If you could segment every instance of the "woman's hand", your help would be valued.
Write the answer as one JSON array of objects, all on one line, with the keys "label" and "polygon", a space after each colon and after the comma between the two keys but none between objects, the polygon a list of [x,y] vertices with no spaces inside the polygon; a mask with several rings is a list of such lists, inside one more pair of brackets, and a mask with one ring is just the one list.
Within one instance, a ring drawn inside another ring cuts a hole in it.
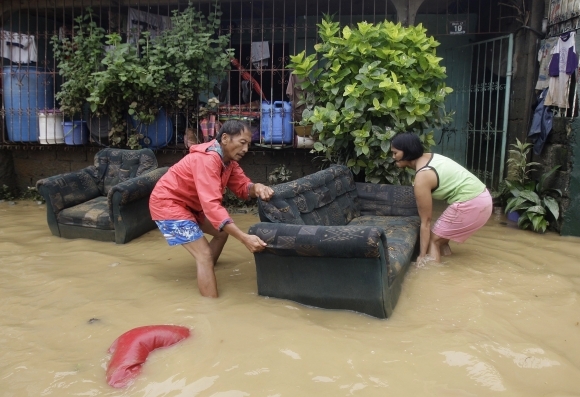
[{"label": "woman's hand", "polygon": [[260,199],[265,201],[269,201],[270,199],[274,194],[274,193],[273,189],[260,183],[257,183],[252,186],[251,196],[260,198]]},{"label": "woman's hand", "polygon": [[267,245],[266,243],[257,236],[253,235],[246,234],[242,240],[243,243],[246,247],[251,253],[260,252],[264,250]]}]

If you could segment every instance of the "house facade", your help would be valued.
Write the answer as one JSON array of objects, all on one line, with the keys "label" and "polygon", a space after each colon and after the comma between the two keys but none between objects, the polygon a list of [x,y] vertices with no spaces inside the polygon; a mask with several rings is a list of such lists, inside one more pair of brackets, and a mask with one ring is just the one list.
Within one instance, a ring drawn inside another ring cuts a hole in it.
[{"label": "house facade", "polygon": [[[225,75],[209,76],[212,83],[200,96],[193,109],[207,108],[213,97],[219,101],[215,114],[201,115],[194,112],[166,114],[164,120],[143,132],[142,144],[155,150],[160,165],[172,165],[187,153],[188,144],[210,138],[215,124],[231,118],[241,118],[250,123],[256,134],[252,148],[241,164],[252,179],[264,182],[271,171],[283,163],[298,177],[316,171],[322,163],[310,150],[312,139],[298,135],[293,126],[291,71],[288,67],[290,56],[304,51],[311,55],[318,40],[317,25],[326,13],[344,25],[387,20],[407,25],[422,24],[440,43],[438,54],[447,70],[447,85],[455,89],[447,100],[446,109],[454,112],[454,123],[435,131],[436,145],[432,150],[452,157],[480,177],[490,189],[496,189],[506,174],[506,164],[510,143],[528,138],[538,93],[538,52],[547,39],[578,28],[575,1],[557,0],[273,0],[268,1],[158,0],[6,0],[0,6],[2,43],[2,123],[0,129],[0,183],[24,190],[41,178],[81,168],[91,163],[95,152],[108,143],[87,109],[74,120],[50,110],[60,107],[54,97],[62,85],[53,49],[53,38],[70,39],[74,33],[75,19],[92,9],[95,22],[109,33],[118,33],[125,42],[137,42],[146,30],[153,37],[170,28],[172,12],[192,7],[208,15],[217,3],[221,10],[219,35],[228,35],[234,58]],[[542,152],[532,158],[546,166],[561,165],[553,182],[564,190],[561,206],[564,216],[556,229],[564,234],[580,235],[580,203],[574,199],[580,189],[580,179],[575,162],[579,154],[575,144],[577,126],[576,73],[569,89],[569,106],[555,112],[553,133],[549,135]],[[127,119],[125,135],[139,127]]]}]

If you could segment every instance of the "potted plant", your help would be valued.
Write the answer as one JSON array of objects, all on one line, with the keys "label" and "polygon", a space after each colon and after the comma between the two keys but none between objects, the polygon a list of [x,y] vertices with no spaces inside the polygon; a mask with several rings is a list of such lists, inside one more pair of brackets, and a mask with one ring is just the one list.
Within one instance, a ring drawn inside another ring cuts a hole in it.
[{"label": "potted plant", "polygon": [[[73,45],[53,38],[61,73],[70,83],[59,93],[68,112],[78,112],[84,102],[89,102],[91,112],[105,128],[101,129],[91,126],[91,134],[99,138],[107,138],[110,145],[140,148],[144,141],[144,129],[163,115],[165,120],[169,120],[166,111],[196,113],[198,93],[210,89],[210,75],[224,73],[232,52],[225,47],[229,42],[229,35],[218,36],[220,11],[218,5],[208,17],[194,9],[191,4],[182,12],[174,11],[172,18],[172,28],[164,31],[153,41],[147,31],[139,41],[139,47],[129,43],[122,43],[120,35],[116,33],[108,34],[93,21],[90,9],[86,16],[77,18],[76,30],[80,32],[73,40]],[[104,53],[103,44],[108,44],[108,51]],[[88,58],[90,67],[83,64]]]},{"label": "potted plant", "polygon": [[147,72],[150,79],[150,83],[154,88],[150,94],[155,103],[172,113],[184,112],[188,118],[197,120],[199,107],[198,98],[200,93],[209,91],[212,84],[211,76],[219,78],[225,75],[225,71],[228,66],[233,55],[233,49],[228,48],[229,42],[229,35],[219,35],[221,10],[216,1],[213,11],[207,16],[193,7],[191,3],[183,12],[174,11],[171,20],[171,29],[162,32],[153,43],[147,43],[143,50],[143,56],[147,61]]},{"label": "potted plant", "polygon": [[516,211],[518,227],[522,229],[531,228],[534,232],[544,233],[552,220],[556,222],[559,218],[559,205],[555,198],[562,195],[561,190],[547,187],[546,182],[560,166],[554,167],[540,176],[539,180],[531,179],[530,174],[535,170],[531,167],[540,164],[536,162],[528,162],[527,157],[532,146],[532,143],[523,143],[516,139],[516,143],[511,145],[515,148],[510,151],[510,157],[507,162],[510,167],[505,183],[511,195],[507,200],[505,211],[508,214]]},{"label": "potted plant", "polygon": [[303,124],[313,124],[312,129],[318,140],[314,145],[314,151],[323,154],[327,160],[347,165],[356,175],[363,170],[365,181],[380,183],[410,183],[412,175],[409,171],[397,168],[390,153],[390,141],[398,132],[413,131],[419,132],[426,147],[434,143],[432,133],[428,132],[431,127],[443,125],[451,120],[444,108],[445,97],[453,90],[445,85],[445,68],[440,65],[441,58],[437,57],[435,50],[439,43],[432,37],[426,36],[426,29],[422,25],[406,27],[386,21],[375,24],[360,22],[356,27],[346,26],[341,28],[338,22],[334,22],[327,15],[318,26],[321,42],[315,46],[316,53],[306,56],[304,52],[292,57],[289,66],[304,81],[301,86],[316,97],[316,104],[312,110],[303,111]]}]

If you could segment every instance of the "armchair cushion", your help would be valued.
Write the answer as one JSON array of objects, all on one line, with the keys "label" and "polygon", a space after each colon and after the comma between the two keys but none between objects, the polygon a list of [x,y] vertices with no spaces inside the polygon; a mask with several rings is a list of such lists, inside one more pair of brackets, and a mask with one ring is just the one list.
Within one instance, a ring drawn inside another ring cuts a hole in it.
[{"label": "armchair cushion", "polygon": [[121,149],[107,148],[100,151],[95,155],[94,168],[89,167],[89,171],[95,179],[99,181],[99,186],[102,195],[107,195],[111,188],[119,183],[123,182],[157,168],[157,161],[153,152],[149,149],[135,150],[127,150]]},{"label": "armchair cushion", "polygon": [[67,208],[57,214],[58,223],[65,225],[71,225],[108,230],[114,230],[114,225],[109,213],[109,207],[107,202],[107,198],[103,196],[99,196],[94,199],[85,202],[72,207]]},{"label": "armchair cushion", "polygon": [[295,224],[318,225],[345,225],[360,214],[355,203],[357,189],[349,169],[345,167],[332,167],[324,171],[306,176],[297,180],[274,186],[275,194],[269,202],[260,201],[260,218],[265,221]]},{"label": "armchair cushion", "polygon": [[381,228],[385,231],[386,243],[389,259],[389,274],[395,276],[409,263],[413,260],[413,256],[416,255],[415,248],[419,237],[420,219],[418,216],[362,216],[352,220],[348,227],[363,226],[373,226]]}]

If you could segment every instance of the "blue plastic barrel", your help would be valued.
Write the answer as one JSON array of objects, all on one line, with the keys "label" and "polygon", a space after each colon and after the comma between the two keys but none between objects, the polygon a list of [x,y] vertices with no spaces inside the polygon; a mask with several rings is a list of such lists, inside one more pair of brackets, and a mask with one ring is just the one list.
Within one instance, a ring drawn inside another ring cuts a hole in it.
[{"label": "blue plastic barrel", "polygon": [[40,109],[55,109],[54,86],[52,76],[43,69],[33,66],[13,66],[3,66],[3,101],[6,114],[6,122],[8,141],[13,142],[39,142],[39,135],[38,118],[37,114]]},{"label": "blue plastic barrel", "polygon": [[261,105],[261,126],[262,144],[291,144],[293,140],[292,111],[292,106],[290,102],[280,101],[276,101],[271,104],[265,101]]},{"label": "blue plastic barrel", "polygon": [[167,115],[163,109],[160,109],[153,123],[149,124],[141,123],[133,118],[131,118],[133,126],[139,134],[143,134],[143,138],[139,142],[142,147],[145,148],[155,149],[164,147],[170,142],[173,137],[174,132],[172,120]]},{"label": "blue plastic barrel", "polygon": [[89,135],[88,129],[86,121],[67,121],[63,122],[62,121],[64,137],[64,141],[66,145],[84,145],[88,143],[88,139]]}]

